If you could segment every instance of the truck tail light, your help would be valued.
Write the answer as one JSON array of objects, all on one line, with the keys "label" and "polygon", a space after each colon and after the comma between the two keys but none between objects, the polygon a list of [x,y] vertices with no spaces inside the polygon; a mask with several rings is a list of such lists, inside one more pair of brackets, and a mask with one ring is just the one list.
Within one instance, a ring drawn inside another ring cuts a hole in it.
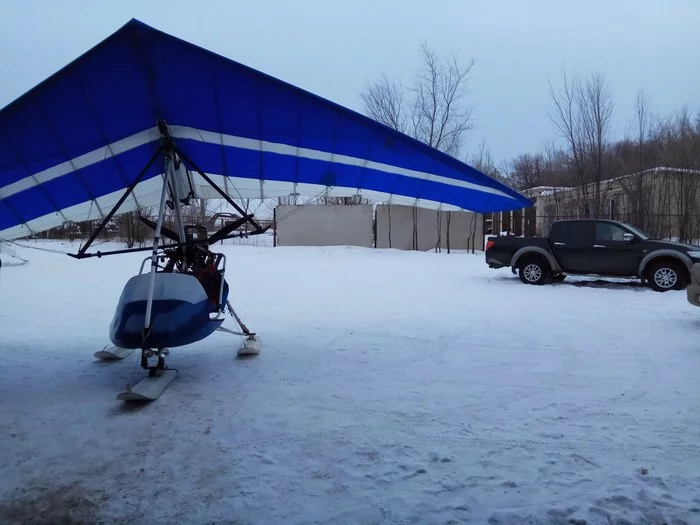
[{"label": "truck tail light", "polygon": [[490,239],[489,239],[486,244],[485,251],[488,251],[494,244],[494,240]]}]

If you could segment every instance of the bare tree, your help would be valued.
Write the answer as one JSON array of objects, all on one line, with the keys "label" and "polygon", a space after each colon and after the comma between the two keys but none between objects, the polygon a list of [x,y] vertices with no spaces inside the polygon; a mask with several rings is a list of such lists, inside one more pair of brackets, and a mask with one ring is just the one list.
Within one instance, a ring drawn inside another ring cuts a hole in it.
[{"label": "bare tree", "polygon": [[504,171],[500,170],[496,165],[493,160],[489,150],[484,141],[482,141],[479,146],[477,152],[473,154],[469,160],[470,164],[476,169],[494,179],[504,183],[510,185],[511,181],[504,175]]},{"label": "bare tree", "polygon": [[462,67],[454,54],[443,63],[426,44],[421,43],[424,65],[415,82],[414,88],[415,96],[411,122],[414,137],[437,149],[456,157],[460,154],[465,134],[472,129],[472,109],[463,107],[462,100],[466,93],[466,82],[474,64],[473,60]]},{"label": "bare tree", "polygon": [[297,205],[299,202],[300,193],[290,193],[289,195],[277,197],[276,200],[276,205],[279,206]]},{"label": "bare tree", "polygon": [[581,103],[585,134],[587,138],[585,145],[590,159],[591,169],[591,177],[594,187],[594,212],[596,217],[601,216],[602,208],[601,182],[605,177],[605,168],[604,164],[605,152],[609,142],[609,132],[613,108],[613,103],[607,91],[607,85],[604,77],[597,73],[586,80],[581,95]]},{"label": "bare tree", "polygon": [[677,219],[676,223],[679,240],[692,243],[699,236],[698,227],[700,215],[700,176],[692,170],[700,165],[700,130],[696,130],[693,125],[691,116],[687,106],[682,106],[675,116],[667,126],[666,139],[668,145],[666,157],[667,164],[674,166],[680,170],[674,176],[673,207],[676,213]]},{"label": "bare tree", "polygon": [[509,168],[509,177],[514,187],[519,190],[536,187],[543,184],[544,174],[544,160],[542,155],[538,153],[534,155],[530,154],[522,154],[513,159]]},{"label": "bare tree", "polygon": [[367,85],[366,90],[361,95],[365,105],[365,110],[366,114],[375,120],[401,132],[405,133],[407,128],[406,119],[404,112],[403,102],[404,98],[404,91],[402,87],[394,81],[390,80],[384,73],[378,81]]},{"label": "bare tree", "polygon": [[533,154],[527,153],[519,155],[505,164],[503,172],[507,177],[511,186],[518,190],[530,189],[540,186],[568,187],[578,185],[578,180],[572,169],[572,162],[567,152],[557,147],[550,141],[546,141],[539,152]]},{"label": "bare tree", "polygon": [[610,141],[609,133],[614,105],[608,93],[605,78],[602,74],[595,74],[582,81],[575,77],[571,83],[564,72],[563,85],[557,94],[550,84],[550,92],[556,109],[549,116],[566,142],[580,189],[584,216],[599,216],[602,211],[603,196],[601,192],[601,181],[606,178],[605,153]]},{"label": "bare tree", "polygon": [[348,206],[357,205],[365,205],[370,204],[373,202],[367,198],[357,194],[350,196],[331,196],[325,195],[320,197],[316,200],[319,204],[330,205],[344,205]]},{"label": "bare tree", "polygon": [[645,169],[644,154],[644,146],[647,140],[649,121],[649,104],[644,92],[640,90],[637,95],[635,104],[636,124],[636,138],[638,169],[640,173]]},{"label": "bare tree", "polygon": [[549,114],[550,118],[567,144],[569,154],[577,180],[577,185],[581,188],[584,213],[590,210],[587,188],[586,170],[585,141],[582,118],[580,112],[580,83],[576,78],[571,85],[564,71],[563,83],[557,95],[550,82],[550,92],[555,108],[554,112]]},{"label": "bare tree", "polygon": [[[465,103],[468,79],[474,64],[473,60],[462,64],[454,53],[445,59],[440,59],[433,50],[424,43],[421,44],[422,65],[409,90],[383,75],[379,80],[368,84],[365,91],[361,94],[365,107],[365,113],[372,118],[427,144],[454,157],[460,157],[466,134],[473,128],[472,111]],[[410,93],[412,97],[409,102],[405,102]]]},{"label": "bare tree", "polygon": [[644,171],[646,167],[645,162],[646,147],[649,131],[649,104],[644,92],[640,90],[637,95],[635,103],[635,134],[634,139],[636,162],[636,173],[622,179],[621,184],[625,193],[629,210],[627,214],[629,221],[642,230],[646,230],[650,225],[652,211],[649,204],[653,199],[652,193],[656,184],[645,184],[645,176]]},{"label": "bare tree", "polygon": [[119,215],[116,219],[120,240],[126,244],[127,248],[131,248],[137,245],[141,248],[147,240],[153,236],[153,230],[139,219],[140,216],[152,221],[156,218],[157,213],[154,207],[141,207],[136,210]]}]

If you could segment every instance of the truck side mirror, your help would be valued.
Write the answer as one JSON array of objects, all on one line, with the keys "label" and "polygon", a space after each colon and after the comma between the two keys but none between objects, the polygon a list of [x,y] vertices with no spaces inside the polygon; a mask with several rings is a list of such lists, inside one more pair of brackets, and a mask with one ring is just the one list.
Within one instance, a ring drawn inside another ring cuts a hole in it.
[{"label": "truck side mirror", "polygon": [[635,239],[635,238],[634,234],[630,233],[623,233],[623,240],[626,242],[630,243],[634,241]]}]

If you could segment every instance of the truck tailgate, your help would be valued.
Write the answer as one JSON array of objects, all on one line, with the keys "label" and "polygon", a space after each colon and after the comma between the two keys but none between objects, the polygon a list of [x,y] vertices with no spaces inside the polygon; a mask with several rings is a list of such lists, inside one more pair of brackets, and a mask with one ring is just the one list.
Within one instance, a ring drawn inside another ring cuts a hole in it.
[{"label": "truck tailgate", "polygon": [[548,250],[549,246],[548,239],[539,237],[523,237],[501,236],[489,236],[487,240],[485,251],[485,258],[488,265],[493,268],[500,268],[510,266],[513,255],[522,248],[529,247],[540,247]]}]

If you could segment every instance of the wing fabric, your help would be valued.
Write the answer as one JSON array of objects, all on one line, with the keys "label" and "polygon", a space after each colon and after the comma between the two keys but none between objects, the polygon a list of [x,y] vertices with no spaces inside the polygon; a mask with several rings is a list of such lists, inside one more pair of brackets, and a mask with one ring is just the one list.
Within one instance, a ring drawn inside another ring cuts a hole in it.
[{"label": "wing fabric", "polygon": [[[43,231],[69,220],[101,219],[145,167],[161,145],[157,121],[164,118],[180,150],[234,198],[270,198],[295,194],[361,195],[373,199],[433,208],[470,210],[480,212],[518,209],[532,205],[528,199],[475,169],[424,144],[346,108],[243,65],[152,28],[133,19],[109,37],[0,111],[0,238],[11,239]],[[142,179],[120,209],[119,213],[158,203],[163,162],[160,158],[145,172]],[[195,181],[206,191],[205,180],[195,177]]]}]

